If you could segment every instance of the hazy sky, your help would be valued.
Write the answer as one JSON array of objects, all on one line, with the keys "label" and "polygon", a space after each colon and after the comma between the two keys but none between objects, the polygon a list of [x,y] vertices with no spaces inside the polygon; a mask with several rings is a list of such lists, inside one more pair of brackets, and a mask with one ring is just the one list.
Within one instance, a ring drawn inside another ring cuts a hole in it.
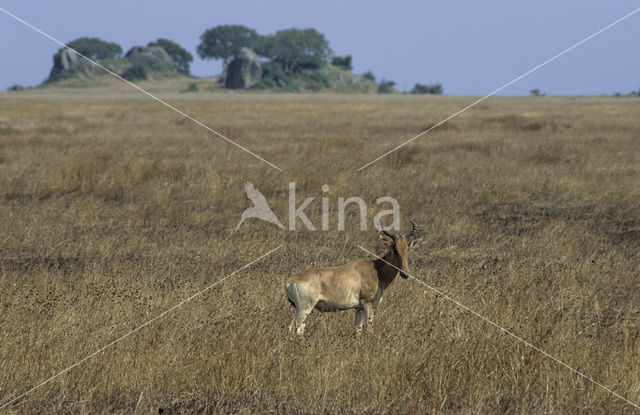
[{"label": "hazy sky", "polygon": [[[590,0],[486,1],[396,1],[392,2],[339,0],[309,1],[197,1],[177,2],[137,0],[84,1],[72,0],[61,1],[0,0],[0,6],[65,43],[82,36],[97,37],[120,44],[126,52],[132,45],[144,45],[162,36],[175,41],[193,53],[192,73],[197,76],[210,76],[221,72],[220,62],[200,60],[194,52],[204,29],[223,24],[243,24],[265,34],[288,28],[314,28],[323,33],[336,55],[352,54],[355,73],[371,70],[377,77],[395,81],[399,89],[410,89],[416,83],[441,83],[446,94],[482,95],[488,93],[640,6],[638,0],[594,1]],[[502,95],[527,95],[534,87],[552,95],[626,93],[640,88],[640,11],[633,16],[501,92]],[[52,65],[52,56],[60,46],[0,12],[0,49],[2,56],[0,71],[0,91],[16,83],[28,86],[37,85],[47,77]]]}]

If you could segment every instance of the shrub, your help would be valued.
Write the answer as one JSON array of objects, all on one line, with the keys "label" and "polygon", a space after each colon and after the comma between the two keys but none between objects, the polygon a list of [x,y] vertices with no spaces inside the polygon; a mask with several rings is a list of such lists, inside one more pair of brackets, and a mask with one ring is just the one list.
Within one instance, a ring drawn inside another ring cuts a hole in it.
[{"label": "shrub", "polygon": [[144,66],[135,64],[123,72],[121,76],[126,80],[131,81],[143,80],[148,79],[149,76],[147,68]]},{"label": "shrub", "polygon": [[281,66],[275,62],[263,62],[262,67],[263,73],[260,81],[251,87],[253,89],[281,89],[293,91],[296,90],[293,80],[289,75],[285,73]]},{"label": "shrub", "polygon": [[390,93],[394,92],[394,88],[395,82],[393,81],[382,80],[379,85],[377,91],[379,94],[383,94]]},{"label": "shrub", "polygon": [[371,71],[368,71],[364,73],[363,72],[362,76],[364,79],[376,82],[376,78],[374,75]]},{"label": "shrub", "polygon": [[25,89],[25,87],[21,85],[17,84],[15,84],[7,89],[7,91],[20,91]]},{"label": "shrub", "polygon": [[425,85],[418,83],[416,83],[412,90],[409,92],[412,94],[442,94],[443,92],[442,85],[440,84]]},{"label": "shrub", "polygon": [[191,83],[189,83],[187,88],[183,91],[186,92],[198,92],[199,90],[197,83],[193,82]]},{"label": "shrub", "polygon": [[328,75],[320,70],[308,71],[310,72],[305,73],[304,80],[305,81],[304,86],[305,88],[310,90],[316,92],[320,90],[329,88],[331,85]]},{"label": "shrub", "polygon": [[337,67],[350,71],[352,70],[352,57],[351,55],[347,55],[343,57],[337,56],[333,57],[331,64]]}]

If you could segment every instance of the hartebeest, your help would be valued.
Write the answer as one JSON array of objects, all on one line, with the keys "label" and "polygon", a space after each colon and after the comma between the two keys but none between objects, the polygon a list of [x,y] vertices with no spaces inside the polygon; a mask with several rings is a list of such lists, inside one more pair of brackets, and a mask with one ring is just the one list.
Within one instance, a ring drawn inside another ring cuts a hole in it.
[{"label": "hartebeest", "polygon": [[289,329],[293,331],[295,327],[297,334],[302,335],[308,315],[315,308],[321,311],[336,311],[350,309],[356,309],[355,319],[358,336],[361,332],[363,325],[363,312],[366,317],[369,328],[373,326],[374,311],[380,302],[385,289],[391,285],[399,273],[404,279],[408,278],[409,269],[408,262],[408,249],[419,244],[422,239],[417,239],[410,242],[408,240],[418,230],[415,222],[410,219],[412,226],[411,230],[403,234],[396,234],[386,230],[382,221],[380,238],[391,249],[383,258],[369,261],[363,259],[355,260],[341,266],[309,270],[293,275],[285,284],[286,294],[289,300],[296,308],[295,315]]}]

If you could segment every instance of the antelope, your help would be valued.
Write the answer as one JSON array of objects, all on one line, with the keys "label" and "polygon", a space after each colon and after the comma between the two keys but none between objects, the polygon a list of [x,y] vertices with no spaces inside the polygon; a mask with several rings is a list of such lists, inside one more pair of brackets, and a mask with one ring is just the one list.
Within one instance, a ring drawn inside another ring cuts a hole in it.
[{"label": "antelope", "polygon": [[403,279],[407,279],[409,271],[408,260],[408,249],[421,243],[421,239],[409,240],[417,231],[417,226],[413,220],[409,219],[413,229],[403,234],[396,234],[386,229],[381,221],[381,232],[379,236],[390,249],[383,258],[370,261],[362,259],[355,260],[341,266],[308,270],[294,275],[285,282],[285,291],[289,301],[295,308],[295,315],[289,327],[290,333],[295,329],[297,334],[302,336],[308,316],[314,308],[324,312],[355,309],[356,335],[360,335],[363,327],[363,317],[365,317],[370,331],[373,327],[374,311],[381,301],[383,293],[394,281],[399,273]]}]

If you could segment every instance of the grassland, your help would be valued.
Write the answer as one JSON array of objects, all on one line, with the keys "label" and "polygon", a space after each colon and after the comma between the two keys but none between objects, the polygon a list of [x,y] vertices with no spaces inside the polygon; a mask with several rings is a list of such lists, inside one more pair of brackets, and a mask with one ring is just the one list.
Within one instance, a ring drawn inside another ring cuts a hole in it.
[{"label": "grassland", "polygon": [[[285,170],[281,173],[155,102],[127,90],[30,91],[0,95],[0,406],[282,243],[280,250],[30,393],[3,410],[12,413],[235,413],[631,413],[634,407],[410,279],[395,282],[378,309],[375,332],[354,338],[353,312],[310,315],[305,340],[289,340],[287,329],[293,312],[285,298],[282,284],[289,274],[314,266],[336,265],[366,255],[356,245],[381,253],[385,252],[371,226],[377,196],[393,196],[399,201],[404,224],[409,216],[419,222],[424,242],[409,255],[412,274],[632,401],[640,403],[640,253],[640,100],[604,98],[491,98],[359,173],[354,170],[473,101],[462,97],[217,94],[165,94],[163,98]],[[285,230],[253,219],[233,233],[243,210],[250,206],[242,188],[250,180],[261,190],[282,222],[287,223],[288,181],[296,181],[298,198],[317,197],[306,213],[319,228],[322,196],[328,196],[335,213],[337,197],[360,196],[369,204],[369,230],[361,233],[355,209],[349,212],[346,232],[337,232],[337,216],[331,216],[331,231]]]}]

